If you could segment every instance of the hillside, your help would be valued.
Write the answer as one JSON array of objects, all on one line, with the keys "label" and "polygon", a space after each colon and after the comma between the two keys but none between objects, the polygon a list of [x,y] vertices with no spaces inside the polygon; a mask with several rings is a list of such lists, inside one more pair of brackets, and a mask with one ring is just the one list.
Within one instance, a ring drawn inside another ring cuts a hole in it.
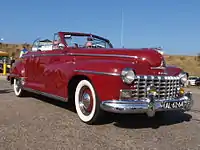
[{"label": "hillside", "polygon": [[[200,61],[197,56],[184,56],[170,55],[166,55],[165,57],[167,64],[174,65],[181,67],[183,70],[187,72],[191,75],[196,75],[200,76]],[[10,56],[12,56],[16,58],[18,57],[21,49],[22,49],[23,45],[24,44],[8,44],[0,43],[0,51],[4,51],[8,52]],[[28,49],[31,49],[31,45],[28,44],[26,45]]]},{"label": "hillside", "polygon": [[200,61],[198,56],[182,56],[170,55],[165,57],[167,64],[179,66],[181,68],[185,71],[187,72],[191,75],[195,75],[200,76]]},{"label": "hillside", "polygon": [[23,47],[25,45],[29,50],[31,47],[31,45],[29,44],[14,44],[0,43],[0,51],[3,51],[8,52],[9,56],[11,56],[15,58],[18,58],[20,53],[20,51]]}]

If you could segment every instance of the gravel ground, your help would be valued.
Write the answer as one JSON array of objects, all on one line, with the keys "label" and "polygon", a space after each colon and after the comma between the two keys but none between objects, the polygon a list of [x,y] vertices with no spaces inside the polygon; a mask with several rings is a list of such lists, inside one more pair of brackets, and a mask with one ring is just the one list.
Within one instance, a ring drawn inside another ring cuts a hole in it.
[{"label": "gravel ground", "polygon": [[40,96],[21,98],[15,97],[13,91],[8,83],[4,80],[0,80],[0,150],[36,150],[40,149],[45,150],[74,149],[88,150],[91,149],[110,149],[117,150],[115,149],[152,150],[196,150],[200,150],[200,103],[198,97],[200,93],[197,89],[192,89],[194,92],[195,105],[192,111],[188,113],[172,113],[166,114],[164,118],[156,118],[150,119],[143,115],[110,115],[99,125],[90,126],[81,122],[74,111],[68,107],[67,103],[56,101]]}]

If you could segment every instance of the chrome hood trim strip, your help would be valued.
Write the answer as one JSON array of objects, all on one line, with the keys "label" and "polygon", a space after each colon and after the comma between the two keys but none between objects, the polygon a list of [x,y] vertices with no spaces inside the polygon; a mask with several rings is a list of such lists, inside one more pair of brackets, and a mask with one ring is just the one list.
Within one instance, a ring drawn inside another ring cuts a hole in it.
[{"label": "chrome hood trim strip", "polygon": [[160,66],[158,67],[151,67],[152,70],[165,70],[167,68],[165,67]]},{"label": "chrome hood trim strip", "polygon": [[104,72],[100,72],[88,70],[75,70],[73,71],[78,72],[90,74],[94,74],[105,75],[116,76],[120,76],[120,74],[116,73]]}]

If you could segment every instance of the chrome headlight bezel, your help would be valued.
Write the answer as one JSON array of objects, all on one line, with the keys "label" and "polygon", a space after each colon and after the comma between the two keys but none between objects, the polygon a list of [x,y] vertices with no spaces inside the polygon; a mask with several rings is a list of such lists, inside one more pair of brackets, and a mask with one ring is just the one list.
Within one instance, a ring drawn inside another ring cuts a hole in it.
[{"label": "chrome headlight bezel", "polygon": [[187,74],[185,72],[181,72],[179,75],[180,81],[183,85],[184,84],[187,82]]},{"label": "chrome headlight bezel", "polygon": [[132,84],[133,81],[137,78],[135,72],[132,68],[124,68],[121,72],[121,77],[123,82],[127,84]]}]

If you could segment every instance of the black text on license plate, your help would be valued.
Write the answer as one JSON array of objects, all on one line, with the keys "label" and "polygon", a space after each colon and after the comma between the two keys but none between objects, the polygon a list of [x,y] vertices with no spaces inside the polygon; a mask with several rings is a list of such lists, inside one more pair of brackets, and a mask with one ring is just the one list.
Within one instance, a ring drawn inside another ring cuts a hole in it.
[{"label": "black text on license plate", "polygon": [[164,108],[169,109],[183,108],[184,104],[183,100],[182,102],[166,102],[163,104]]}]

